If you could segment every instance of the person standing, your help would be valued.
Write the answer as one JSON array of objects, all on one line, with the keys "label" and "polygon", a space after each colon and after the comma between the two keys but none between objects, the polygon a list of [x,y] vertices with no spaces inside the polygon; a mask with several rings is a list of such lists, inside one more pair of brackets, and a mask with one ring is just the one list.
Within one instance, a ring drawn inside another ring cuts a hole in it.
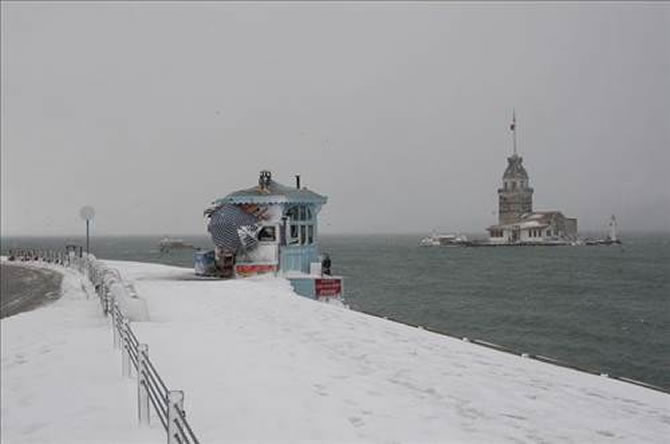
[{"label": "person standing", "polygon": [[326,252],[322,261],[322,273],[326,275],[331,275],[331,260],[328,254]]}]

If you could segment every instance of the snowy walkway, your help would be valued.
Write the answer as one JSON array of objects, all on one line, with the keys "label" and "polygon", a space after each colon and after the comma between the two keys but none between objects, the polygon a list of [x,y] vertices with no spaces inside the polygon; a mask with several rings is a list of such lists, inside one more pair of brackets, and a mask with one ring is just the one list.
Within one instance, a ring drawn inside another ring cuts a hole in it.
[{"label": "snowy walkway", "polygon": [[32,311],[5,318],[0,321],[1,337],[1,419],[0,440],[3,444],[20,443],[79,443],[162,442],[166,439],[162,427],[142,428],[138,426],[136,404],[136,385],[134,381],[121,376],[121,360],[119,351],[113,349],[112,332],[107,319],[102,316],[99,301],[93,292],[89,299],[76,272],[58,267],[51,267],[63,271],[62,297],[55,302]]},{"label": "snowy walkway", "polygon": [[[120,262],[108,262],[135,283],[139,295],[148,301],[151,322],[133,324],[140,341],[148,343],[152,359],[171,388],[186,390],[185,407],[194,430],[203,442],[248,441],[277,442],[319,441],[354,442],[666,442],[670,432],[670,395],[632,385],[507,354],[461,341],[295,296],[286,281],[275,279],[220,281],[192,281],[192,270],[157,265]],[[96,341],[106,353],[109,336]]]}]

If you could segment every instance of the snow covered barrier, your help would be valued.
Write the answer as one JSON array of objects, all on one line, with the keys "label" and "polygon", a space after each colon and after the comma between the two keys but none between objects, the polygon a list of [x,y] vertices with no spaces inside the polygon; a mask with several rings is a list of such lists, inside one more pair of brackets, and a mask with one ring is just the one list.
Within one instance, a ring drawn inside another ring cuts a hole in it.
[{"label": "snow covered barrier", "polygon": [[[137,395],[138,417],[140,424],[150,425],[151,417],[158,417],[167,435],[167,444],[198,444],[199,441],[186,418],[184,407],[184,392],[180,390],[170,390],[149,358],[149,346],[141,342],[132,330],[130,320],[145,320],[149,317],[145,301],[139,298],[133,284],[124,280],[117,269],[97,260],[93,255],[78,256],[59,252],[39,250],[28,255],[21,255],[21,259],[30,261],[55,262],[72,270],[64,274],[75,275],[78,283],[73,287],[88,300],[92,294],[93,288],[99,299],[105,319],[111,316],[115,348],[122,350],[123,361],[122,372],[124,376],[131,377],[133,366],[137,377]],[[152,416],[151,405],[155,408]],[[5,356],[3,352],[3,370]],[[38,428],[44,427],[43,422]],[[117,443],[122,440],[112,440]],[[18,356],[23,359],[19,352]]]},{"label": "snow covered barrier", "polygon": [[131,321],[148,321],[149,319],[148,309],[145,301],[137,296],[136,292],[128,285],[120,281],[115,281],[109,286],[108,290],[114,301],[116,300],[122,313]]},{"label": "snow covered barrier", "polygon": [[133,286],[123,280],[118,270],[109,267],[105,264],[95,258],[95,256],[88,254],[83,259],[80,265],[80,271],[85,274],[96,288],[96,292],[100,295],[103,306],[103,310],[107,313],[111,310],[111,306],[116,301],[122,314],[131,321],[149,321],[148,309],[146,302],[138,296]]}]

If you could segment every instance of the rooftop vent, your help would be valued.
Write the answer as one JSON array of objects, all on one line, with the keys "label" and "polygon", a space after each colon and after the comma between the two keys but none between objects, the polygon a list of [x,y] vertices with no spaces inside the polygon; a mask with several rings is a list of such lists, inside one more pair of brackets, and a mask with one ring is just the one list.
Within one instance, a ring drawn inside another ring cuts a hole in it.
[{"label": "rooftop vent", "polygon": [[259,186],[261,190],[267,190],[269,187],[271,180],[271,172],[267,170],[263,170],[260,172],[259,181]]}]

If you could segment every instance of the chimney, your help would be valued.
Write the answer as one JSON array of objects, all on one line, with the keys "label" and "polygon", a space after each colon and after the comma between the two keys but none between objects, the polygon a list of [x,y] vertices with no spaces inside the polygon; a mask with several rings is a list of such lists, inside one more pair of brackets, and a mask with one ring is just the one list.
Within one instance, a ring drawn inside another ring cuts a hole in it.
[{"label": "chimney", "polygon": [[259,181],[259,186],[261,190],[267,190],[269,187],[271,180],[271,172],[267,170],[263,170],[260,172]]},{"label": "chimney", "polygon": [[295,176],[296,180],[296,188],[299,189],[301,188],[300,177],[300,175],[297,175]]}]

